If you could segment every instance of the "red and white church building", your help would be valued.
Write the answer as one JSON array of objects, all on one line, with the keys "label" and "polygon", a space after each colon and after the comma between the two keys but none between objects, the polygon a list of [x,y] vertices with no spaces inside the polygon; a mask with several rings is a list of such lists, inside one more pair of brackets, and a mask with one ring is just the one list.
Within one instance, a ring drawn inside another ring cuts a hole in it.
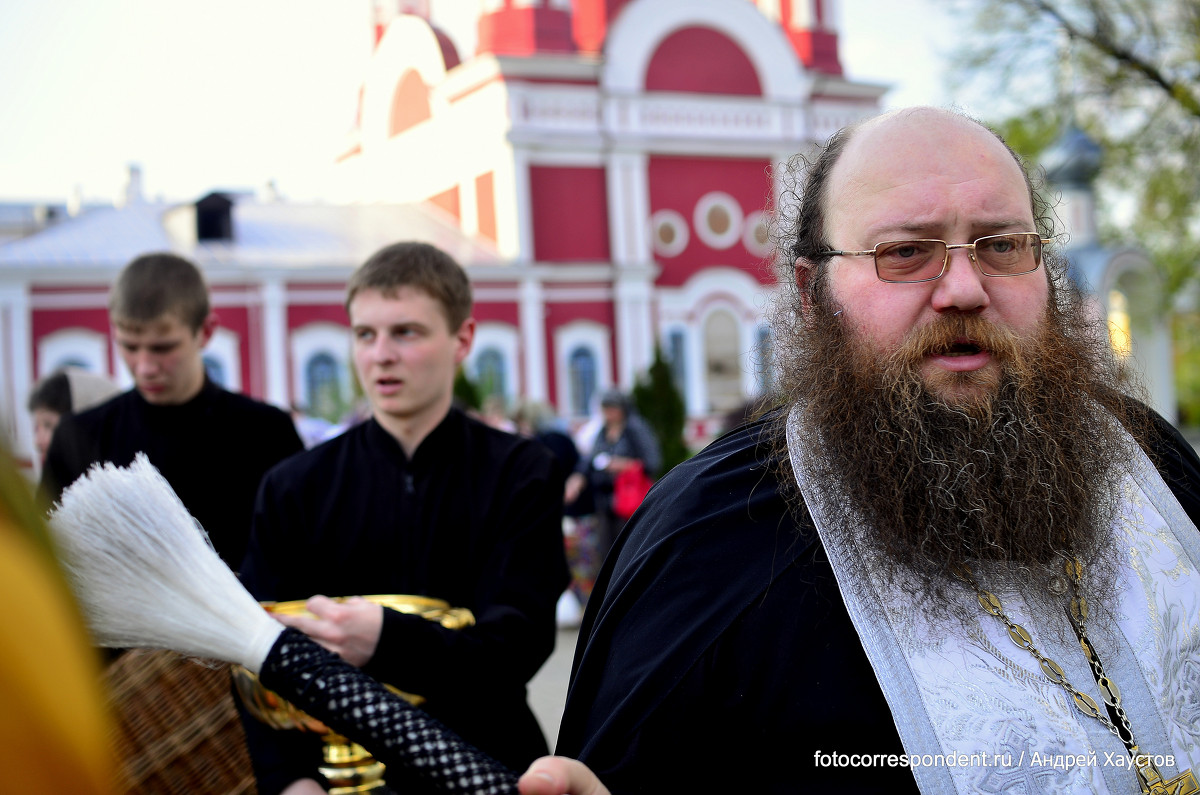
[{"label": "red and white church building", "polygon": [[631,387],[660,344],[684,396],[693,440],[708,436],[718,418],[761,390],[769,340],[763,311],[773,289],[767,225],[784,163],[848,123],[878,113],[885,86],[848,80],[840,67],[834,0],[480,0],[475,53],[467,58],[430,20],[430,0],[373,0],[374,50],[361,87],[357,122],[338,158],[336,204],[300,204],[217,194],[180,206],[139,201],[135,189],[124,206],[95,210],[0,248],[0,356],[4,359],[3,420],[18,452],[30,447],[23,402],[35,378],[67,362],[129,382],[115,355],[104,309],[107,286],[126,261],[145,251],[172,250],[199,263],[210,282],[223,328],[207,351],[210,370],[228,386],[281,405],[313,407],[331,395],[346,400],[352,392],[342,287],[349,272],[376,248],[399,239],[424,239],[446,248],[466,267],[474,286],[478,332],[467,372],[510,401],[522,396],[548,402],[569,419],[584,418],[607,386]]}]

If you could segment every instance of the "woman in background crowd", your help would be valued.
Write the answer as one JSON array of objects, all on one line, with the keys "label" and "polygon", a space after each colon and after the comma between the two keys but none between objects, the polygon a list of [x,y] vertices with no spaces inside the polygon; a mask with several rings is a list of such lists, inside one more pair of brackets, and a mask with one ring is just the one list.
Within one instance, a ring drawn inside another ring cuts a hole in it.
[{"label": "woman in background crowd", "polygon": [[32,415],[34,426],[34,446],[38,456],[39,464],[43,462],[55,430],[63,415],[76,413],[106,401],[121,390],[108,379],[74,367],[68,367],[53,371],[38,382],[31,392],[28,402],[28,409]]},{"label": "woman in background crowd", "polygon": [[624,523],[625,519],[616,515],[613,509],[614,480],[618,474],[638,464],[649,478],[658,476],[661,465],[661,453],[659,443],[653,431],[645,421],[635,413],[628,397],[617,390],[610,390],[601,397],[602,424],[596,435],[589,453],[581,460],[566,484],[566,503],[572,502],[590,484],[595,505],[597,542],[596,551],[599,559],[603,560]]}]

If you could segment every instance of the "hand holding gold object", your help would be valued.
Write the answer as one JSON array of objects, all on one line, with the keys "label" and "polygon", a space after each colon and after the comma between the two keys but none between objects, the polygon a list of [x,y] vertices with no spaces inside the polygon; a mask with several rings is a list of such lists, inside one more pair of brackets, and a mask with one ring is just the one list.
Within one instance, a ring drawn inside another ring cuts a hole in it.
[{"label": "hand holding gold object", "polygon": [[[321,721],[314,718],[262,685],[257,676],[242,666],[232,666],[232,676],[239,694],[248,711],[259,720],[275,729],[296,729],[322,735],[324,763],[317,769],[332,783],[331,795],[339,795],[369,791],[384,786],[382,776],[385,767],[359,745],[332,731]],[[364,596],[366,600],[403,613],[419,615],[450,629],[457,630],[475,624],[474,615],[467,608],[454,608],[442,600],[423,596],[387,594]],[[262,603],[267,612],[286,615],[311,615],[304,600]],[[387,688],[416,706],[425,701],[422,696],[405,692],[385,683]],[[334,601],[344,601],[350,597],[338,597]]]}]

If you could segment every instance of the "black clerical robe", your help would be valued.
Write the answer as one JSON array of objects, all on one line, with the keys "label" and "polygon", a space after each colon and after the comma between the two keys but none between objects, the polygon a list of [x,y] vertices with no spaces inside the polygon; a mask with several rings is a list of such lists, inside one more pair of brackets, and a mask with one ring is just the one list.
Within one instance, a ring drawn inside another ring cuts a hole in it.
[{"label": "black clerical robe", "polygon": [[171,486],[193,517],[203,525],[219,555],[235,570],[239,567],[249,538],[254,501],[262,477],[271,466],[304,448],[291,419],[284,411],[241,394],[230,392],[206,380],[200,392],[187,403],[165,406],[148,403],[135,388],[82,413],[63,416],[48,449],[41,485],[52,501],[97,461],[128,466],[137,452],[143,452]]},{"label": "black clerical robe", "polygon": [[[817,753],[900,755],[904,752],[887,704],[849,616],[819,538],[807,513],[797,518],[787,510],[763,432],[770,417],[732,432],[674,470],[655,486],[618,541],[597,582],[585,616],[556,753],[585,761],[615,794],[681,792],[793,793],[798,792],[916,792],[916,783],[908,769],[885,765],[852,768],[818,765]],[[1200,459],[1175,430],[1155,414],[1156,437],[1149,453],[1193,522],[1200,523]]]},{"label": "black clerical robe", "polygon": [[[526,686],[553,649],[556,635],[555,606],[569,579],[561,533],[563,472],[542,444],[498,431],[453,409],[408,458],[396,440],[372,419],[274,468],[264,480],[256,507],[253,538],[242,571],[243,582],[259,600],[305,599],[313,595],[415,594],[438,598],[474,612],[476,625],[456,632],[419,617],[387,610],[378,650],[364,669],[376,678],[428,699],[422,706],[480,748],[517,770],[547,751],[546,741],[526,701]],[[295,732],[277,732],[248,721],[246,727],[261,794],[270,795],[297,778],[314,777],[319,754],[310,738]],[[398,791],[408,791],[403,771],[389,770],[385,778]]]}]

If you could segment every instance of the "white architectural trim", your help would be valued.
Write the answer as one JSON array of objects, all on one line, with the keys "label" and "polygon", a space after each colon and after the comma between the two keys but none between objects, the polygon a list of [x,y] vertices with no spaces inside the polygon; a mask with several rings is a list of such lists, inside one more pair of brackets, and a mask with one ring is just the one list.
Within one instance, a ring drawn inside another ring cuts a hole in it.
[{"label": "white architectural trim", "polygon": [[[675,210],[669,209],[661,209],[653,214],[649,221],[650,229],[649,234],[654,252],[661,257],[670,258],[678,255],[685,250],[690,240],[689,227],[685,218]],[[668,226],[673,234],[672,242],[668,243],[662,241],[657,230],[664,226]]]},{"label": "white architectural trim", "polygon": [[[1103,297],[1111,290],[1120,289],[1118,284],[1122,277],[1131,274],[1157,284],[1158,278],[1153,269],[1153,265],[1143,252],[1135,248],[1125,248],[1113,252],[1105,265],[1101,278],[1101,284],[1097,286],[1097,294]],[[1162,288],[1155,286],[1155,291],[1160,292]]]},{"label": "white architectural trim", "polygon": [[[770,236],[770,214],[762,210],[756,210],[746,216],[743,223],[742,242],[746,249],[755,256],[768,257],[773,251],[773,246]],[[767,235],[765,242],[759,242],[757,234],[760,226],[766,231]]]},{"label": "white architectural trim", "polygon": [[478,198],[475,177],[473,176],[461,180],[457,183],[459,204],[459,223],[461,231],[465,236],[475,238],[479,233]]},{"label": "white architectural trim", "polygon": [[591,287],[553,287],[545,289],[546,303],[612,302],[614,295],[611,286],[599,285]]},{"label": "white architectural trim", "polygon": [[591,321],[580,321],[567,324],[554,331],[554,345],[556,369],[556,402],[560,415],[569,416],[571,408],[569,376],[570,354],[580,347],[590,350],[595,358],[597,366],[596,396],[612,386],[611,331],[607,326]]},{"label": "white architectural trim", "polygon": [[1161,302],[1162,292],[1161,280],[1143,251],[1135,248],[1125,248],[1114,252],[1107,263],[1100,279],[1104,288],[1095,295],[1107,315],[1111,311],[1109,296],[1111,291],[1119,291],[1127,297],[1130,309],[1132,354],[1129,361],[1138,373],[1148,392],[1152,408],[1174,423],[1179,418],[1175,378],[1173,349],[1168,316],[1153,310]]},{"label": "white architectural trim", "polygon": [[497,246],[501,253],[513,259],[532,260],[534,256],[534,235],[529,151],[513,147],[510,167],[507,161],[498,162],[493,174],[494,202],[497,230]]},{"label": "white architectural trim", "polygon": [[517,329],[510,324],[497,322],[484,322],[477,325],[472,348],[464,363],[464,368],[469,378],[473,381],[478,382],[480,375],[478,368],[478,358],[485,350],[492,349],[499,353],[504,363],[506,378],[504,396],[507,404],[512,406],[520,393],[521,370],[519,366],[520,360],[520,335]]},{"label": "white architectural trim", "polygon": [[680,319],[680,312],[689,313],[718,294],[730,295],[738,307],[736,314],[744,322],[764,317],[767,300],[773,291],[771,287],[763,285],[744,270],[726,266],[715,266],[698,272],[677,290],[660,289],[660,313],[664,319]]},{"label": "white architectural trim", "polygon": [[597,136],[600,130],[602,105],[596,86],[547,85],[543,84],[516,84],[508,86],[508,106],[514,134],[524,135],[567,136],[572,138]]},{"label": "white architectural trim", "polygon": [[781,24],[781,18],[780,0],[755,0],[757,6],[762,14],[774,24]]},{"label": "white architectural trim", "polygon": [[[804,138],[812,142],[823,142],[844,126],[879,114],[878,99],[889,87],[875,84],[849,83],[836,77],[820,77],[818,83],[828,83],[830,91],[844,92],[832,99],[824,97],[814,98],[810,103],[805,115]],[[846,95],[853,92],[858,102],[850,101]],[[814,90],[820,90],[818,85]]]},{"label": "white architectural trim", "polygon": [[74,361],[90,372],[107,377],[109,373],[107,352],[108,346],[108,336],[90,329],[76,327],[61,329],[40,338],[37,343],[38,361],[36,376],[39,380],[69,361]]},{"label": "white architectural trim", "polygon": [[[700,197],[693,211],[693,226],[698,237],[711,248],[721,250],[730,248],[741,239],[744,219],[744,213],[739,203],[733,196],[721,191],[712,191]],[[714,208],[722,208],[728,217],[729,223],[728,228],[720,232],[711,228],[708,222],[708,214]]]},{"label": "white architectural trim", "polygon": [[599,79],[601,61],[590,57],[576,57],[565,59],[559,55],[531,56],[498,56],[492,53],[485,53],[474,57],[469,57],[458,66],[448,72],[445,81],[435,90],[453,103],[476,91],[482,86],[501,80],[512,82],[524,79],[546,78],[557,82],[565,80],[596,83]]},{"label": "white architectural trim", "polygon": [[107,290],[99,291],[91,291],[81,290],[68,292],[42,293],[34,294],[28,297],[26,302],[30,309],[38,310],[43,309],[107,309],[109,296]]},{"label": "white architectural trim", "polygon": [[730,300],[727,294],[714,297],[702,307],[696,321],[697,354],[701,368],[699,375],[701,379],[701,388],[704,398],[701,404],[702,413],[707,411],[709,402],[707,384],[704,378],[706,371],[705,329],[710,318],[715,313],[721,312],[731,315],[737,323],[738,333],[738,365],[740,373],[741,389],[743,396],[754,395],[758,392],[756,355],[755,350],[759,325],[756,317],[747,315],[744,308],[739,302]]},{"label": "white architectural trim", "polygon": [[608,162],[603,152],[590,148],[588,149],[568,149],[562,150],[532,149],[527,152],[529,165],[533,166],[591,168],[604,168]]},{"label": "white architectural trim", "polygon": [[532,400],[545,403],[549,398],[548,381],[548,367],[545,342],[545,295],[541,284],[537,279],[529,278],[521,281],[519,311],[520,337],[523,342],[524,366],[522,373],[523,393]]},{"label": "white architectural trim", "polygon": [[647,270],[634,271],[619,269],[614,288],[615,294],[614,305],[617,346],[618,385],[627,391],[634,385],[635,379],[652,364],[653,348],[656,339],[652,322],[652,310],[654,298],[653,271]]},{"label": "white architectural trim", "polygon": [[277,278],[266,278],[261,282],[263,367],[266,377],[265,400],[277,406],[290,407],[289,392],[287,386],[287,304],[288,298],[283,281]]},{"label": "white architectural trim", "polygon": [[843,29],[844,17],[844,11],[841,0],[821,0],[824,4],[824,14],[825,26],[821,29],[832,32],[838,32]]},{"label": "white architectural trim", "polygon": [[[338,306],[342,305],[345,299],[345,289],[321,289],[317,290],[299,289],[292,289],[287,292],[287,301],[289,306],[318,306],[331,305]],[[346,270],[340,275],[343,282],[351,270]]]},{"label": "white architectural trim", "polygon": [[326,321],[316,321],[293,330],[288,343],[290,348],[292,365],[290,402],[308,410],[312,402],[305,376],[306,366],[312,358],[320,354],[327,354],[337,362],[340,397],[347,405],[353,400],[351,349],[352,345],[350,328],[342,325]]},{"label": "white architectural trim", "polygon": [[0,369],[5,375],[0,381],[0,434],[12,444],[12,449],[19,459],[33,454],[33,441],[31,420],[25,408],[29,393],[32,388],[31,333],[31,316],[30,297],[25,283],[11,283],[0,286]]},{"label": "white architectural trim", "polygon": [[610,157],[606,171],[608,212],[611,256],[618,267],[642,264],[651,261],[649,233],[646,221],[649,217],[648,156],[643,153],[614,153]]},{"label": "white architectural trim", "polygon": [[680,319],[660,324],[659,333],[665,357],[669,352],[669,342],[673,333],[679,333],[683,336],[684,352],[683,363],[684,375],[683,396],[685,407],[685,413],[688,417],[705,413],[703,370],[699,349],[699,334],[692,324]]},{"label": "white architectural trim", "polygon": [[243,390],[240,348],[240,336],[227,328],[218,327],[203,352],[203,356],[219,362],[225,373],[226,380],[222,387],[231,391],[238,392]]},{"label": "white architectural trim", "polygon": [[672,330],[683,330],[685,337],[685,402],[688,416],[708,414],[704,329],[709,315],[718,308],[731,312],[738,322],[743,392],[749,396],[758,392],[755,350],[758,329],[765,324],[767,304],[774,291],[740,269],[722,266],[702,270],[677,289],[659,288],[658,333],[665,342]]},{"label": "white architectural trim", "polygon": [[483,303],[514,303],[520,300],[520,292],[518,287],[510,285],[503,287],[483,287],[473,286],[472,291],[473,298],[476,305]]},{"label": "white architectural trim", "polygon": [[[446,74],[444,58],[437,37],[427,21],[412,15],[401,15],[392,20],[370,60],[363,86],[361,113],[361,145],[364,153],[389,141],[392,104],[397,84],[409,70],[415,70],[428,88],[442,83]],[[441,102],[431,93],[429,98],[431,117],[436,115]]]},{"label": "white architectural trim", "polygon": [[609,30],[605,45],[605,63],[600,83],[606,92],[621,95],[634,95],[642,92],[649,63],[661,42],[676,30],[690,26],[710,27],[729,37],[740,47],[757,72],[765,99],[798,102],[807,95],[809,82],[781,27],[771,22],[752,3],[723,0],[688,0],[684,2],[665,3],[660,0],[635,0],[624,8]]}]

